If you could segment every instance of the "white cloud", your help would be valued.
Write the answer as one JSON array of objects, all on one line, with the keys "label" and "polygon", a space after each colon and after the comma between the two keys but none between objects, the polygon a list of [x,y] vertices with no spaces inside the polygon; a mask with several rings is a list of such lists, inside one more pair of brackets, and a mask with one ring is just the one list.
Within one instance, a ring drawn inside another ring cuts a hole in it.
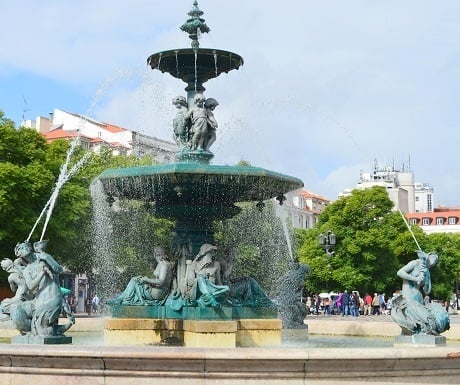
[{"label": "white cloud", "polygon": [[[221,2],[200,0],[199,5],[211,30],[201,41],[202,46],[229,50],[241,54],[245,60],[243,68],[206,83],[207,94],[221,102],[215,113],[219,123],[218,140],[213,148],[218,163],[234,163],[244,159],[256,165],[300,177],[308,189],[332,198],[344,188],[353,186],[359,178],[358,165],[370,169],[374,157],[401,165],[410,155],[417,180],[431,183],[435,189],[435,199],[460,205],[457,192],[460,170],[456,162],[460,123],[456,93],[460,85],[460,51],[458,47],[460,4],[455,0],[420,0],[375,2],[360,0],[340,1],[285,0],[282,4],[263,0]],[[37,1],[16,0],[2,5],[3,29],[12,32],[1,36],[0,79],[16,71],[28,71],[68,85],[88,96],[88,111],[99,119],[170,140],[170,126],[174,111],[169,99],[178,94],[184,94],[184,84],[168,75],[147,69],[146,58],[152,53],[168,49],[189,46],[189,38],[178,28],[186,19],[193,1],[153,2],[149,0],[134,0],[128,4],[122,0]]]}]

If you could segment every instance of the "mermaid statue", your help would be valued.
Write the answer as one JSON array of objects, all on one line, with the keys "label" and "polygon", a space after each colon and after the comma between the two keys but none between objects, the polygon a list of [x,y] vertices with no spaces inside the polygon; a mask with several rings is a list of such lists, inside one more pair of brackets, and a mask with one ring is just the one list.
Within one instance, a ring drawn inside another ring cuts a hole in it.
[{"label": "mermaid statue", "polygon": [[424,305],[424,295],[429,295],[431,291],[431,281],[430,268],[438,262],[438,255],[432,252],[426,254],[421,249],[417,250],[418,259],[412,260],[398,271],[397,275],[403,280],[402,291],[392,302],[392,310],[391,315],[393,319],[402,329],[402,335],[413,335],[420,334],[436,336],[450,328],[450,322],[448,314],[441,304],[432,302]]}]

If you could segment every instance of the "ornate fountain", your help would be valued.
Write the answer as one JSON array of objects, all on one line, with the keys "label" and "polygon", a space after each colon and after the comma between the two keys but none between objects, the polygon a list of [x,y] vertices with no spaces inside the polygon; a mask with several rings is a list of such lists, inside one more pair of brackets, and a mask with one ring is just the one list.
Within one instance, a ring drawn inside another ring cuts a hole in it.
[{"label": "ornate fountain", "polygon": [[[208,32],[209,28],[201,17],[203,13],[195,0],[192,9],[188,14],[190,18],[180,28],[189,34],[192,41],[191,48],[174,49],[153,54],[146,60],[152,69],[167,73],[186,82],[186,96],[178,96],[172,100],[178,111],[173,121],[174,137],[180,150],[176,154],[176,163],[169,164],[105,170],[99,177],[109,201],[116,199],[139,200],[150,206],[157,216],[175,220],[175,252],[178,261],[168,261],[176,273],[167,296],[147,299],[133,293],[138,285],[143,285],[146,281],[130,283],[123,294],[111,302],[112,317],[121,318],[196,321],[210,320],[233,321],[243,319],[277,321],[277,308],[263,293],[254,280],[246,279],[234,285],[221,282],[216,271],[218,264],[213,258],[214,242],[213,221],[230,218],[240,213],[237,202],[257,202],[262,206],[264,201],[275,197],[282,204],[285,193],[303,187],[302,180],[258,167],[246,166],[210,165],[213,155],[210,148],[216,137],[217,122],[213,112],[218,103],[215,99],[204,97],[205,89],[203,85],[208,80],[238,68],[244,63],[242,57],[229,51],[201,48],[198,41],[199,34]],[[140,304],[146,305],[146,301],[152,306],[135,306]],[[163,267],[169,275],[169,267]],[[233,323],[225,327],[234,328]],[[200,328],[196,324],[191,328]]]},{"label": "ornate fountain", "polygon": [[[0,383],[51,383],[64,382],[92,384],[99,383],[151,383],[153,378],[162,383],[202,383],[261,384],[265,385],[306,383],[322,385],[326,383],[350,383],[350,376],[358,383],[377,382],[381,384],[410,383],[457,383],[460,375],[460,354],[455,344],[433,348],[420,345],[416,348],[400,346],[391,347],[317,349],[309,347],[273,347],[238,349],[228,348],[231,344],[221,344],[221,349],[206,349],[217,344],[205,339],[207,334],[227,342],[232,334],[238,334],[238,343],[250,341],[254,344],[276,338],[276,319],[193,320],[185,316],[172,318],[147,316],[140,318],[142,308],[147,314],[151,309],[164,310],[168,307],[164,304],[155,306],[124,306],[126,311],[136,309],[137,315],[108,319],[105,326],[107,334],[117,338],[108,341],[120,346],[60,345],[52,344],[35,345],[3,344],[0,365]],[[161,215],[179,220],[183,234],[195,239],[194,252],[212,253],[213,246],[201,242],[213,239],[209,222],[199,218],[199,206],[205,206],[208,216],[213,211],[206,206],[208,197],[216,210],[227,208],[242,200],[256,200],[281,194],[289,188],[302,186],[299,180],[256,168],[220,167],[215,170],[194,150],[185,144],[181,152],[185,154],[175,165],[108,171],[101,176],[108,194],[122,198],[143,199],[145,190],[150,203],[158,204]],[[174,331],[186,341],[186,346],[197,346],[203,349],[189,349],[169,347],[121,346],[138,342],[148,344],[165,330]],[[221,178],[229,183],[228,188],[234,190],[232,194],[225,192],[225,199],[209,193],[210,184],[196,188],[201,179],[214,183]],[[181,204],[180,196],[185,196],[199,224],[180,218],[176,211],[188,212]],[[164,251],[160,249],[154,251],[161,271],[169,272],[170,262],[165,257]],[[44,244],[37,244],[38,264],[50,263],[58,270],[50,257],[44,254]],[[28,256],[32,254],[31,246],[23,244],[17,254]],[[193,188],[201,199],[195,198],[192,193],[174,188],[177,186]],[[195,310],[207,309],[219,314],[220,308],[203,306],[195,306]],[[341,328],[356,333],[347,320]],[[375,327],[364,328],[370,336],[375,334]],[[195,2],[191,22],[194,14],[201,16]],[[418,271],[429,266],[419,261]],[[10,267],[13,262],[4,260],[5,267]],[[228,218],[233,213],[230,209],[225,211]],[[198,60],[202,49],[196,48]],[[291,287],[296,290],[296,279]],[[250,185],[251,177],[256,185]],[[201,174],[195,167],[202,168]],[[87,321],[100,321],[95,318]]]}]

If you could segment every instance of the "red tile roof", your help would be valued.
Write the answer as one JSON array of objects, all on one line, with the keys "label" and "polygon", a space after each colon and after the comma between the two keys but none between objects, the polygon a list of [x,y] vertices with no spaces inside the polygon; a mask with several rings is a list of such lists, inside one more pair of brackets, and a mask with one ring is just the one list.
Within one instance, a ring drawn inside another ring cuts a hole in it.
[{"label": "red tile roof", "polygon": [[47,140],[51,140],[63,138],[72,138],[78,136],[78,132],[76,131],[67,131],[60,128],[50,131],[44,135]]},{"label": "red tile roof", "polygon": [[[418,212],[414,213],[405,213],[406,218],[410,221],[415,219],[417,224],[423,226],[422,219],[429,219],[429,226],[444,226],[449,225],[448,218],[457,218],[454,224],[458,224],[460,220],[460,210],[458,209],[456,210],[451,210],[439,212],[422,213]],[[442,224],[437,224],[437,218],[443,218],[444,220]]]},{"label": "red tile roof", "polygon": [[106,126],[107,131],[114,133],[120,132],[124,132],[127,131],[127,130],[121,127],[106,123],[104,123]]},{"label": "red tile roof", "polygon": [[315,193],[313,193],[309,191],[305,190],[301,190],[299,194],[306,198],[314,198],[325,201],[330,201],[329,199],[325,197]]}]

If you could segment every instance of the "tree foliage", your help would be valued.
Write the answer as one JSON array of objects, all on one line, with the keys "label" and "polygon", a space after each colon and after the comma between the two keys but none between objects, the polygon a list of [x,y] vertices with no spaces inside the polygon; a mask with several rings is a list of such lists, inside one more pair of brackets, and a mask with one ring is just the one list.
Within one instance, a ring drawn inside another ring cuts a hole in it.
[{"label": "tree foliage", "polygon": [[[17,128],[0,110],[0,251],[4,257],[11,257],[16,243],[26,240],[49,199],[54,188],[61,168],[65,161],[70,142],[59,140],[47,144],[42,135],[35,130],[23,127]],[[92,271],[97,262],[93,241],[91,184],[96,176],[108,168],[150,164],[154,163],[150,157],[139,158],[132,156],[113,156],[109,150],[98,154],[92,153],[88,160],[76,175],[71,178],[61,189],[45,233],[44,238],[50,240],[47,249],[59,262],[75,273]],[[32,242],[40,239],[44,224],[42,220],[37,226],[31,237]],[[86,153],[82,148],[77,147],[71,159],[70,167]],[[133,236],[131,241],[137,240],[141,245],[149,244]],[[121,255],[127,255],[124,250],[120,250]],[[156,239],[143,234],[145,238]],[[132,225],[126,227],[132,230]]]},{"label": "tree foliage", "polygon": [[[327,207],[320,217],[317,227],[310,230],[297,232],[301,246],[299,253],[300,260],[310,265],[312,271],[307,280],[307,288],[310,292],[329,291],[357,290],[362,293],[369,292],[392,292],[401,286],[396,274],[401,265],[401,261],[407,261],[413,258],[416,246],[400,214],[392,210],[393,204],[384,188],[380,187],[376,187],[365,190],[354,190],[350,196],[341,198]],[[329,230],[336,234],[337,242],[331,257],[320,246],[318,240],[320,233],[325,233]],[[414,229],[420,238],[424,237],[423,233]]]},{"label": "tree foliage", "polygon": [[431,297],[446,300],[450,298],[454,290],[458,290],[459,286],[460,272],[460,234],[456,233],[434,233],[427,236],[424,243],[424,249],[427,251],[433,251],[437,253],[439,257],[439,261],[431,270],[431,274],[433,282],[432,290],[433,294]]}]

